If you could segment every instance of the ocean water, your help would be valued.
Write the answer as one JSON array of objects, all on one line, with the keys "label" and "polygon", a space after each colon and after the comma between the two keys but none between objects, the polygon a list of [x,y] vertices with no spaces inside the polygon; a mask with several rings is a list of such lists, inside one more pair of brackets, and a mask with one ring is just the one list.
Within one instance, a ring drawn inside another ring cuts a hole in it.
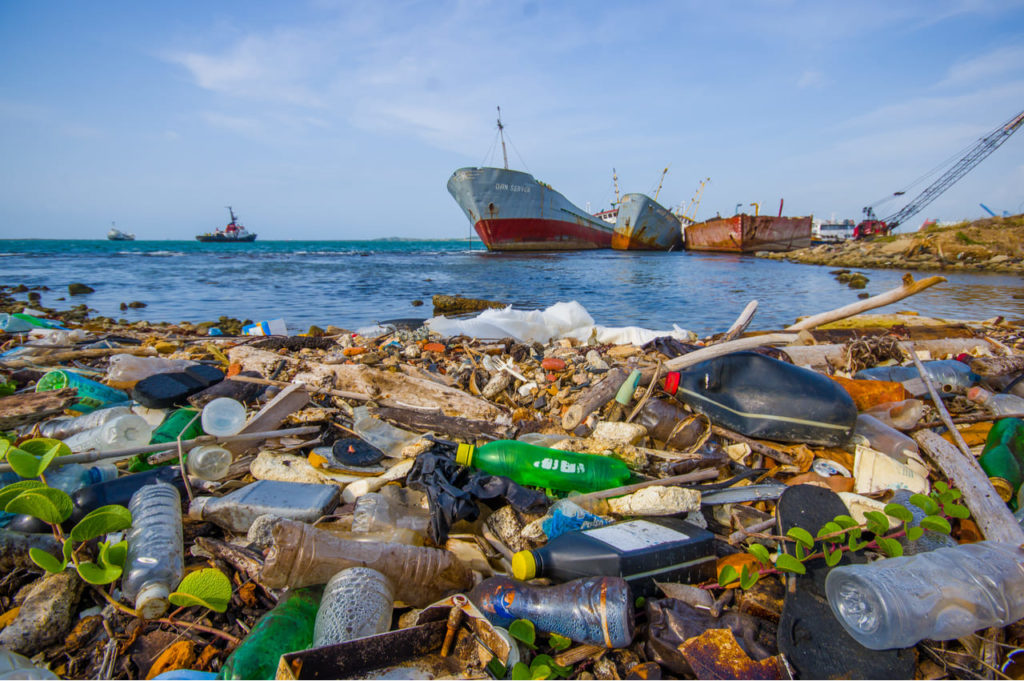
[{"label": "ocean water", "polygon": [[[311,324],[355,329],[388,319],[431,317],[433,294],[447,294],[501,301],[519,309],[540,309],[561,301],[579,301],[599,325],[671,329],[674,324],[703,335],[727,329],[751,299],[760,301],[751,329],[780,329],[794,322],[796,317],[826,311],[858,300],[858,292],[836,281],[829,268],[727,254],[622,252],[607,250],[564,253],[489,253],[478,241],[260,241],[250,244],[206,244],[194,241],[0,240],[1,284],[47,285],[41,303],[61,310],[82,302],[102,315],[117,319],[179,322],[216,320],[221,315],[254,320],[284,318],[292,334],[305,331]],[[948,319],[1024,318],[1024,278],[991,274],[942,274],[950,280],[879,311],[911,310]],[[865,291],[874,295],[899,286],[904,270],[864,270],[870,280]],[[68,283],[87,283],[96,293],[68,297]],[[120,311],[121,302],[143,301],[148,307]],[[931,273],[913,272],[916,280]]]}]

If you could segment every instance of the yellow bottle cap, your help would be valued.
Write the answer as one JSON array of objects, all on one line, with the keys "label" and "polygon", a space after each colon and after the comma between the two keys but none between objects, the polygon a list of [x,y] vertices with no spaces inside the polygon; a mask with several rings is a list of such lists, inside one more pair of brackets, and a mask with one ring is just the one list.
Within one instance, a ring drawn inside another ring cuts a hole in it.
[{"label": "yellow bottle cap", "polygon": [[471,465],[472,460],[475,449],[474,445],[464,444],[459,444],[457,449],[456,458],[456,462],[461,465],[466,466]]},{"label": "yellow bottle cap", "polygon": [[1013,486],[1005,479],[997,477],[990,477],[989,480],[1000,498],[1005,502],[1009,503],[1013,496]]},{"label": "yellow bottle cap", "polygon": [[514,554],[512,558],[512,563],[513,577],[518,580],[528,580],[536,577],[536,561],[532,551],[524,550]]}]

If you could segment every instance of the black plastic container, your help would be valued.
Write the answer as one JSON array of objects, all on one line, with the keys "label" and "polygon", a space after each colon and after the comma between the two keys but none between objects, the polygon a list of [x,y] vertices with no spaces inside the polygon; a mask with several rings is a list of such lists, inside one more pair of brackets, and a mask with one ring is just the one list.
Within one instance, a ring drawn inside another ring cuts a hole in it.
[{"label": "black plastic container", "polygon": [[705,361],[679,372],[679,386],[674,395],[693,409],[708,416],[713,423],[753,438],[827,446],[843,446],[849,439],[856,422],[857,410],[851,397],[843,387],[822,374],[752,352],[738,352]]},{"label": "black plastic container", "polygon": [[547,576],[562,581],[594,576],[622,576],[636,595],[649,596],[657,593],[656,581],[699,583],[715,578],[716,560],[712,545],[713,534],[676,517],[653,517],[615,523],[604,527],[566,533],[557,537],[541,548],[519,552],[514,555],[512,563],[514,578],[521,580]]},{"label": "black plastic container", "polygon": [[183,371],[157,374],[140,380],[131,390],[131,397],[140,404],[149,408],[159,409],[168,408],[175,405],[185,405],[188,398],[224,380],[225,374],[218,369],[201,364],[188,367]]}]

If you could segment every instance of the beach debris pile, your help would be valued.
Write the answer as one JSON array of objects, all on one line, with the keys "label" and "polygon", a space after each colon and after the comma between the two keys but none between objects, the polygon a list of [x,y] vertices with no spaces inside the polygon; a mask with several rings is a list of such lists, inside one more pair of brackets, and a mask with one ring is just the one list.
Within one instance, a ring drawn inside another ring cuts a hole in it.
[{"label": "beach debris pile", "polygon": [[[998,318],[970,323],[867,313],[873,298],[848,309],[808,317],[783,330],[749,331],[758,305],[751,303],[730,330],[701,339],[684,330],[606,329],[571,301],[538,312],[493,308],[471,317],[391,322],[321,335],[221,335],[174,325],[98,326],[79,315],[0,313],[0,512],[0,673],[28,678],[764,678],[982,678],[1021,675],[1024,605],[1024,321]],[[875,305],[900,297],[899,290],[876,297]],[[907,281],[904,296],[923,284]]]}]

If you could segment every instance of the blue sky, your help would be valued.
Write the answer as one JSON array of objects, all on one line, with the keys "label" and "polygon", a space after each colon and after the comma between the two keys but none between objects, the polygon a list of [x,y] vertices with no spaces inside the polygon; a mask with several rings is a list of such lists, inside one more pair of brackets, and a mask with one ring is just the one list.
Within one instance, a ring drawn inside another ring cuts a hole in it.
[{"label": "blue sky", "polygon": [[[668,207],[689,201],[702,178],[709,177],[697,218],[733,214],[738,203],[775,215],[784,197],[786,214],[860,219],[860,208],[902,189],[1024,108],[1024,2],[1005,0],[728,1],[534,2],[433,1],[417,2],[303,1],[58,2],[0,1],[0,237],[102,238],[111,222],[143,239],[187,239],[225,223],[229,204],[261,239],[330,239],[467,236],[470,226],[444,187],[452,171],[463,166],[502,164],[494,125],[499,104],[510,141],[510,165],[553,185],[576,204],[597,211],[613,201],[612,167],[618,171],[620,190],[653,193],[663,167],[671,165],[659,198]],[[1021,132],[906,225],[983,216],[980,202],[998,211],[1024,212],[1024,138]],[[883,216],[903,207],[897,200],[878,208]]]}]

